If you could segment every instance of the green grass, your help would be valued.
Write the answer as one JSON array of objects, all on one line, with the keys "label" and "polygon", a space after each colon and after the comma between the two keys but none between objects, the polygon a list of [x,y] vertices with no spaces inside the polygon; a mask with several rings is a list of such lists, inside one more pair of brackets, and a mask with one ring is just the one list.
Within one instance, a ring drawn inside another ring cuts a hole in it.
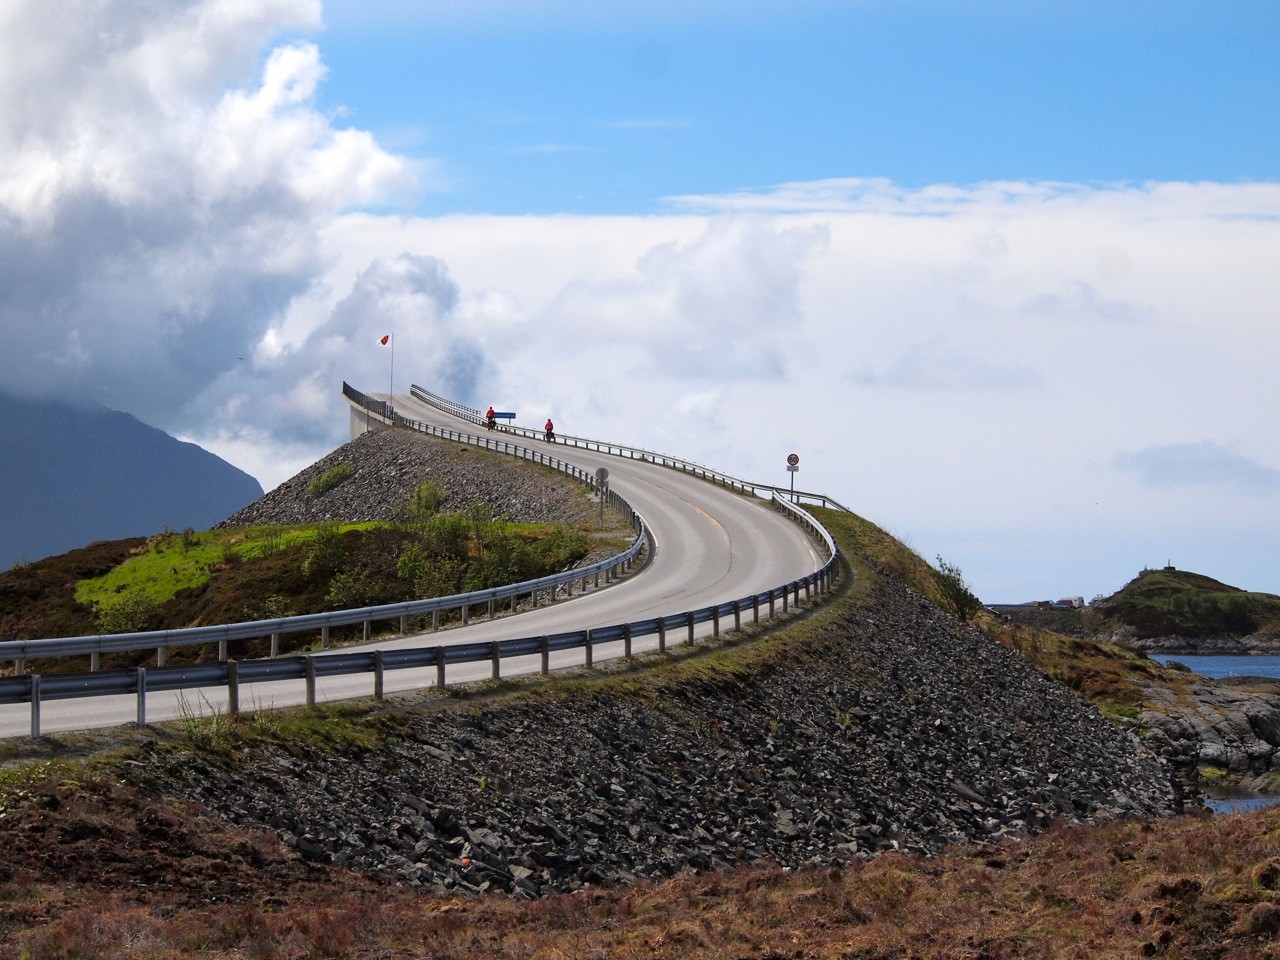
[{"label": "green grass", "polygon": [[317,497],[340,484],[354,474],[355,469],[350,463],[340,463],[311,480],[308,484],[306,490],[310,496]]},{"label": "green grass", "polygon": [[[295,527],[263,526],[210,531],[194,534],[170,534],[150,539],[145,551],[133,556],[101,576],[80,580],[76,585],[75,601],[88,606],[100,605],[124,594],[144,595],[158,605],[167,602],[182,590],[201,586],[209,580],[214,570],[234,555],[242,559],[251,559],[269,554],[292,545],[309,542],[325,524],[311,524]],[[339,524],[339,531],[373,528],[375,523]]]}]

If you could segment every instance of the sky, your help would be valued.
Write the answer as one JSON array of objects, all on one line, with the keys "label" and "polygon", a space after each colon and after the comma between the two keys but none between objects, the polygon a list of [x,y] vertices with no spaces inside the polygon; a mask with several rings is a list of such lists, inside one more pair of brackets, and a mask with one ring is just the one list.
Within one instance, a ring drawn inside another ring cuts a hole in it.
[{"label": "sky", "polygon": [[342,380],[372,393],[416,383],[470,404],[516,410],[522,421],[668,452],[755,480],[787,484],[786,454],[801,456],[797,487],[829,494],[933,558],[958,565],[982,600],[1004,602],[1112,593],[1143,568],[1172,563],[1246,588],[1280,593],[1280,432],[1273,427],[1280,314],[1280,11],[1274,2],[1050,3],[996,0],[593,1],[193,0],[8,0],[0,15],[0,392],[98,401],[202,445],[274,486],[348,438]]}]

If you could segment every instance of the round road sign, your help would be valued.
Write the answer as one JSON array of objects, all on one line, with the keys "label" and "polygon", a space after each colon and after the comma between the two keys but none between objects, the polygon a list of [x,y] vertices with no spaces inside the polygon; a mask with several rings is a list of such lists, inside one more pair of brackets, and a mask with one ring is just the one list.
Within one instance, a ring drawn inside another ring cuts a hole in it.
[{"label": "round road sign", "polygon": [[602,466],[597,468],[595,475],[598,482],[603,483],[607,481],[609,474],[608,469]]},{"label": "round road sign", "polygon": [[792,453],[787,456],[787,461],[788,465],[793,467],[798,466],[799,462],[799,457],[796,453]]}]

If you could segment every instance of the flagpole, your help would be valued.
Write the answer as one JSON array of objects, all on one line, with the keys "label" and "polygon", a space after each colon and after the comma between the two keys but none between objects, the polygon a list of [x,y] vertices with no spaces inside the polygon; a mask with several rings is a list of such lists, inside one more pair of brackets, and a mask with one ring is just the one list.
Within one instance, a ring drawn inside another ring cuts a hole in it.
[{"label": "flagpole", "polygon": [[390,340],[391,353],[390,356],[390,377],[388,402],[387,406],[389,418],[394,414],[393,407],[394,385],[394,346],[395,342],[393,333]]}]

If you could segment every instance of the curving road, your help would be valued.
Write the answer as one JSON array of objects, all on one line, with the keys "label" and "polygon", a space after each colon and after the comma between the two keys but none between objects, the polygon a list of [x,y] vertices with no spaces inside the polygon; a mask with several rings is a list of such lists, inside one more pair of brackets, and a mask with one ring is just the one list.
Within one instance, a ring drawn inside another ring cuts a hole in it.
[{"label": "curving road", "polygon": [[[665,467],[560,445],[555,455],[587,470],[608,467],[611,486],[629,502],[648,524],[654,546],[649,564],[640,572],[604,589],[520,614],[438,632],[381,640],[369,646],[383,649],[454,644],[557,633],[681,612],[763,591],[818,570],[827,558],[799,527],[756,498],[747,497]],[[133,696],[45,702],[41,728],[44,733],[111,726],[135,720],[137,700]],[[203,692],[148,694],[147,721],[176,718],[183,707],[205,713],[226,708],[226,689],[216,688]],[[258,683],[241,689],[242,710],[304,703],[305,690],[301,682]],[[477,428],[406,395],[395,396],[396,412],[412,419],[471,433]],[[371,675],[322,678],[317,687],[318,701],[368,696],[372,691]],[[386,672],[384,689],[389,693],[435,684],[435,669]],[[30,731],[30,707],[22,704],[0,706],[0,736],[22,736]],[[490,676],[487,663],[450,666],[449,682],[464,682]],[[538,671],[538,656],[502,661],[503,676]],[[552,669],[582,664],[582,650],[552,654]],[[620,642],[595,648],[596,659],[622,655]],[[636,639],[633,653],[656,648],[656,638]],[[672,635],[669,644],[684,638]]]}]

